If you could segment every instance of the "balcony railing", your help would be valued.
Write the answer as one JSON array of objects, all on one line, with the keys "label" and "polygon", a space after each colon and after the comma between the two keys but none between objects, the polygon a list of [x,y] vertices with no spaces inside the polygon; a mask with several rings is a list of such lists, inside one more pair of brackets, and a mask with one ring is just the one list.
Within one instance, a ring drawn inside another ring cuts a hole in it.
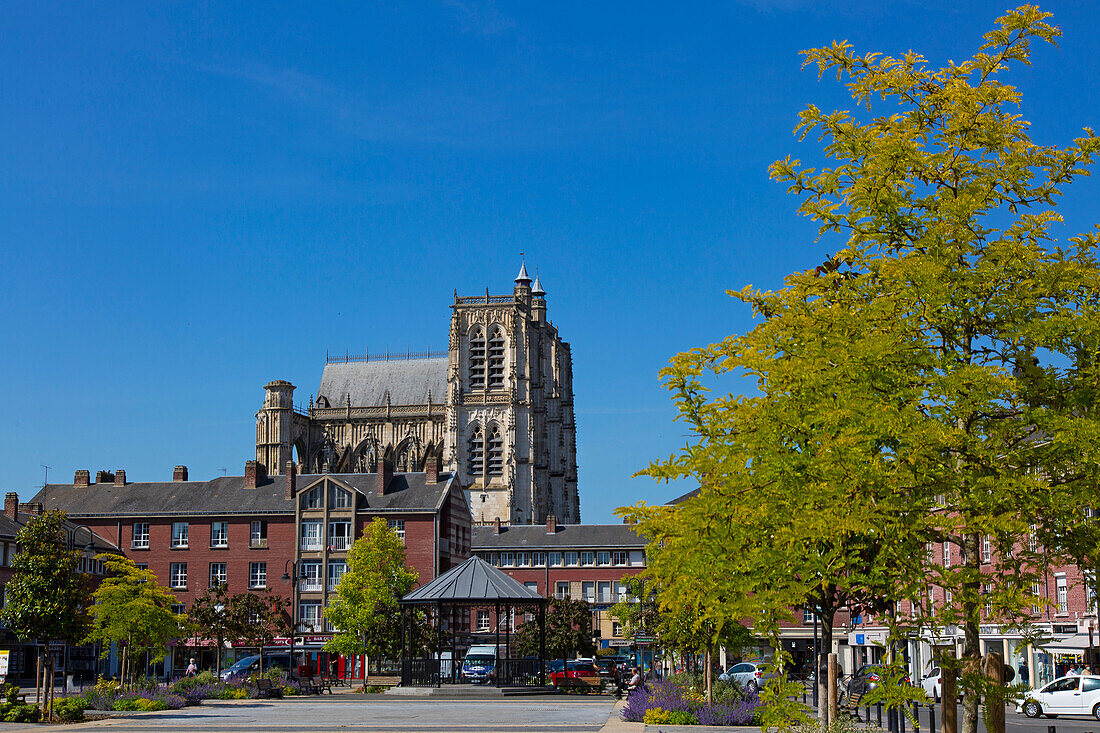
[{"label": "balcony railing", "polygon": [[303,592],[320,592],[323,588],[323,583],[319,580],[314,581],[308,580],[303,580],[300,584],[300,590]]},{"label": "balcony railing", "polygon": [[310,551],[318,551],[323,549],[323,546],[320,540],[303,539],[300,544],[300,549]]},{"label": "balcony railing", "polygon": [[268,542],[267,538],[252,538],[250,541],[250,548],[268,548]]},{"label": "balcony railing", "polygon": [[329,549],[335,551],[345,551],[349,549],[352,543],[351,536],[338,536],[331,538],[329,548]]}]

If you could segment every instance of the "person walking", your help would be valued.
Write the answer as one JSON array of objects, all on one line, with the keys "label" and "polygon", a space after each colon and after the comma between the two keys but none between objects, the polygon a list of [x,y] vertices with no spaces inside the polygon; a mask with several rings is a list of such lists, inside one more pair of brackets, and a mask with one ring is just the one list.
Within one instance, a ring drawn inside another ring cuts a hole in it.
[{"label": "person walking", "polygon": [[185,676],[192,677],[198,674],[198,670],[195,658],[190,658],[189,664],[186,669]]}]

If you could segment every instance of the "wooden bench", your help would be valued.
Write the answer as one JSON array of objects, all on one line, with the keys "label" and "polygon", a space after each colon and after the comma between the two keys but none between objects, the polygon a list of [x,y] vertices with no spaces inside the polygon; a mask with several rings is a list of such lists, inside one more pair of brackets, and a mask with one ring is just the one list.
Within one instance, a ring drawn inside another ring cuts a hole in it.
[{"label": "wooden bench", "polygon": [[283,698],[283,690],[281,686],[274,684],[271,680],[263,678],[258,678],[255,682],[256,692],[256,696],[260,698]]},{"label": "wooden bench", "polygon": [[300,678],[299,682],[301,689],[304,694],[314,694],[319,695],[326,691],[333,695],[331,683],[327,678],[319,678],[310,676]]},{"label": "wooden bench", "polygon": [[859,711],[859,706],[865,693],[862,691],[854,695],[849,695],[845,697],[842,705],[838,709],[841,714],[845,714],[854,719],[860,720]]}]

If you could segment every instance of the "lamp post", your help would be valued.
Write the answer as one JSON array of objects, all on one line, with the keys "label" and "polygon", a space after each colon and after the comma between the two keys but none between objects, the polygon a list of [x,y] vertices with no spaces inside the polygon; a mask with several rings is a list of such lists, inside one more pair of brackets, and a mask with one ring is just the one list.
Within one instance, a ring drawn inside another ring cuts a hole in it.
[{"label": "lamp post", "polygon": [[[291,672],[292,678],[296,675],[298,666],[295,659],[294,650],[294,642],[297,625],[297,605],[296,590],[299,579],[296,562],[292,559],[288,559],[284,566],[284,573],[281,579],[284,582],[289,582],[291,586],[291,613],[290,646]],[[291,563],[295,564],[291,569]]]},{"label": "lamp post", "polygon": [[[89,555],[94,559],[96,550],[93,531],[88,525],[75,525],[69,534],[68,541],[70,551],[76,551],[76,539],[77,531],[82,528],[88,531],[88,542],[83,549],[83,553]],[[62,661],[62,671],[65,687],[65,691],[68,692],[69,645],[66,641],[64,655]]]}]

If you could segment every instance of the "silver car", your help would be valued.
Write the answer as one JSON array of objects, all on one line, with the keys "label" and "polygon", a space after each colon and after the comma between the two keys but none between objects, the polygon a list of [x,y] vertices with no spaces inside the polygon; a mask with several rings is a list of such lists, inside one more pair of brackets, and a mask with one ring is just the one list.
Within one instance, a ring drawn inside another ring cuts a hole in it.
[{"label": "silver car", "polygon": [[719,680],[733,682],[745,690],[758,690],[775,674],[765,671],[766,662],[743,662],[730,667],[718,677]]}]

